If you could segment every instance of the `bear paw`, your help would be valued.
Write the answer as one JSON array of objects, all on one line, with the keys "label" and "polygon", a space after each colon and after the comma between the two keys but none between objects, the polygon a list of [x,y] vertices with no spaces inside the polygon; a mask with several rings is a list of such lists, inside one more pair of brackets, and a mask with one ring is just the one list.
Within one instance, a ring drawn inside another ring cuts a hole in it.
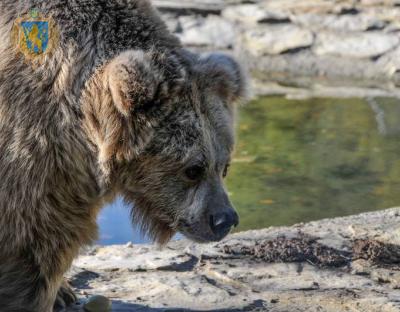
[{"label": "bear paw", "polygon": [[59,312],[63,311],[69,306],[77,302],[77,298],[76,296],[69,285],[66,281],[64,281],[59,290],[57,294],[56,303],[55,301],[54,308],[53,312]]}]

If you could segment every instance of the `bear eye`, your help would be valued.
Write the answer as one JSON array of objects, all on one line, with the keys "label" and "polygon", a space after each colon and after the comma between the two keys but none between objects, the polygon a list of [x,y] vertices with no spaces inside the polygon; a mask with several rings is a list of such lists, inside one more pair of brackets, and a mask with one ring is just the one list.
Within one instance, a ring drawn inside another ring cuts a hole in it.
[{"label": "bear eye", "polygon": [[192,181],[197,181],[204,176],[205,168],[201,166],[197,165],[194,166],[190,167],[185,170],[185,174],[188,179]]},{"label": "bear eye", "polygon": [[230,164],[227,164],[224,169],[223,171],[223,175],[222,173],[223,178],[225,178],[227,176],[229,167],[230,167]]}]

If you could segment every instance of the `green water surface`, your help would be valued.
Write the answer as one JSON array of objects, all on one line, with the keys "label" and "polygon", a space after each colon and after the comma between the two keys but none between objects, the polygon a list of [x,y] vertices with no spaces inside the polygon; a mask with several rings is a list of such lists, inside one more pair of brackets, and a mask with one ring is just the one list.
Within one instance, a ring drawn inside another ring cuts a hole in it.
[{"label": "green water surface", "polygon": [[238,231],[282,225],[286,225],[329,217],[342,216],[391,207],[400,205],[400,100],[390,98],[360,99],[322,99],[290,100],[280,97],[268,97],[251,102],[240,110],[238,128],[238,144],[227,181],[232,201],[240,214],[241,220]]}]

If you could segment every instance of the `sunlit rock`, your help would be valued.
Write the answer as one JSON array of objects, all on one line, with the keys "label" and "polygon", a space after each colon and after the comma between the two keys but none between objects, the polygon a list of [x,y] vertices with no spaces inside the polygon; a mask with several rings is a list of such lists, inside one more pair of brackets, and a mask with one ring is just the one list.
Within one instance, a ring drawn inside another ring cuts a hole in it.
[{"label": "sunlit rock", "polygon": [[275,25],[273,26],[261,26],[252,29],[245,32],[243,40],[246,47],[250,53],[256,56],[271,55],[280,54],[291,50],[308,47],[312,46],[314,39],[313,34],[308,30],[292,25]]}]

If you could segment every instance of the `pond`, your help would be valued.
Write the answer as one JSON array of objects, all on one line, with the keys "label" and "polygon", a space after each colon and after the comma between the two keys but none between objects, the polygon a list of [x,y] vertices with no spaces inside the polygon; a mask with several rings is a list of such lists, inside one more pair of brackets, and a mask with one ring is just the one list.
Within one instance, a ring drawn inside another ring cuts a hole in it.
[{"label": "pond", "polygon": [[[400,100],[392,98],[347,99],[321,99],[291,100],[281,97],[266,97],[252,102],[241,108],[238,126],[238,142],[227,182],[231,198],[241,217],[237,231],[298,223],[330,217],[342,216],[387,208],[400,205]],[[129,241],[140,243],[149,241],[130,225],[128,209],[119,200],[103,210],[99,218],[101,244],[125,243]]]}]

